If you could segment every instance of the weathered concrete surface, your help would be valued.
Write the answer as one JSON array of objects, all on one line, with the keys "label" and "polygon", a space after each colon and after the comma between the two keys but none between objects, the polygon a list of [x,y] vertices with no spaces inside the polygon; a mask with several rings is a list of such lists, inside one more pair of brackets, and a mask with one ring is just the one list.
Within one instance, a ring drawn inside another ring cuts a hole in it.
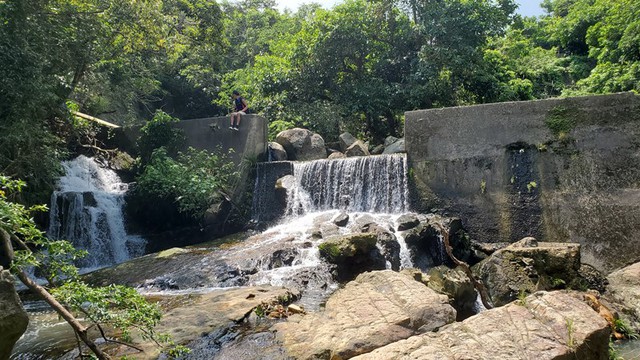
[{"label": "weathered concrete surface", "polygon": [[539,292],[529,296],[521,303],[515,303],[483,312],[466,320],[442,328],[439,332],[422,334],[386,346],[369,353],[353,358],[360,360],[387,360],[400,359],[423,360],[451,360],[466,359],[470,360],[507,359],[566,360],[572,359],[591,360],[608,360],[609,324],[585,303],[570,294],[558,292]]},{"label": "weathered concrete surface", "polygon": [[242,116],[238,132],[229,128],[230,117],[220,117],[185,120],[178,122],[176,126],[184,131],[187,139],[185,146],[211,151],[211,152],[221,150],[226,153],[229,149],[233,149],[233,153],[230,156],[236,165],[240,165],[243,159],[255,160],[266,154],[268,141],[267,124],[267,120],[260,116],[248,114]]},{"label": "weathered concrete surface", "polygon": [[405,274],[386,270],[366,273],[362,274],[330,297],[323,312],[300,316],[291,316],[288,321],[274,325],[277,338],[281,341],[291,357],[297,359],[347,359],[399,340],[407,338],[415,334],[431,331],[455,320],[456,312],[448,303],[447,296],[439,294]]},{"label": "weathered concrete surface", "polygon": [[[636,236],[640,226],[640,105],[640,97],[629,93],[612,95],[493,104],[407,112],[405,128],[407,153],[413,172],[413,182],[419,198],[415,205],[421,210],[437,207],[461,217],[472,238],[481,242],[512,242],[527,236],[533,236],[543,241],[576,242],[582,244],[582,260],[606,272],[640,260],[640,237]],[[553,131],[548,123],[554,120],[568,126],[566,132]]]},{"label": "weathered concrete surface", "polygon": [[[249,114],[242,117],[238,132],[229,128],[230,124],[230,117],[215,117],[185,120],[178,122],[175,127],[183,130],[186,136],[185,148],[192,147],[199,150],[207,150],[211,152],[217,152],[221,150],[226,153],[233,148],[233,152],[230,157],[236,165],[241,165],[243,159],[253,160],[263,158],[267,155],[268,133],[267,120],[258,115]],[[117,129],[114,133],[114,142],[120,149],[130,152],[134,152],[136,141],[140,135],[139,127]]]}]

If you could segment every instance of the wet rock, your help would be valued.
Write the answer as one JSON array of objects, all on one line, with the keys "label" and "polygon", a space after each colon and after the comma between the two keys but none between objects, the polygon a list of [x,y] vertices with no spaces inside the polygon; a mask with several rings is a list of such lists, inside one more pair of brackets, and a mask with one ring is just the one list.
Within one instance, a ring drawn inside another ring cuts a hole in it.
[{"label": "wet rock", "polygon": [[417,226],[409,230],[404,233],[405,241],[410,251],[412,262],[416,267],[425,271],[432,267],[442,265],[453,265],[448,257],[444,248],[444,244],[438,229],[432,224],[426,222],[422,222]]},{"label": "wet rock", "polygon": [[327,157],[324,141],[321,136],[306,129],[296,128],[280,132],[276,137],[276,142],[283,146],[287,153],[289,159],[301,161],[323,159]]},{"label": "wet rock", "polygon": [[278,339],[283,343],[288,355],[296,359],[347,359],[393,342],[417,334],[431,331],[455,320],[455,311],[447,302],[447,297],[439,294],[422,284],[403,274],[387,270],[362,274],[330,297],[323,312],[300,316],[291,316],[288,321],[274,325]]},{"label": "wet rock", "polygon": [[358,140],[352,144],[345,152],[346,157],[365,156],[369,156],[370,154],[368,150],[368,148],[362,141]]},{"label": "wet rock", "polygon": [[379,145],[375,147],[369,152],[373,155],[379,155],[383,153],[384,149],[384,145]]},{"label": "wet rock", "polygon": [[608,283],[607,292],[607,296],[612,300],[623,315],[626,321],[631,324],[635,329],[640,328],[640,262],[615,271],[607,276]]},{"label": "wet rock", "polygon": [[354,136],[347,132],[343,133],[339,137],[340,148],[343,153],[346,152],[349,147],[357,141],[357,140]]},{"label": "wet rock", "polygon": [[555,360],[569,359],[598,360],[608,359],[609,329],[606,321],[602,318],[585,303],[568,294],[560,292],[538,292],[529,296],[521,303],[512,303],[503,307],[485,311],[464,321],[446,326],[436,333],[428,333],[408,338],[354,358],[358,360],[388,360],[401,359],[424,360],[485,359],[522,359]]},{"label": "wet rock", "polygon": [[383,153],[384,154],[406,153],[405,146],[405,140],[403,139],[399,139],[399,140],[390,145],[386,147]]},{"label": "wet rock", "polygon": [[362,230],[362,232],[371,233],[375,234],[377,238],[377,244],[381,250],[381,254],[387,262],[391,265],[391,269],[395,271],[399,271],[401,263],[400,258],[400,246],[395,235],[387,229],[377,224],[367,224]]},{"label": "wet rock", "polygon": [[305,314],[305,310],[301,307],[297,305],[293,304],[292,304],[287,307],[287,311],[291,314]]},{"label": "wet rock", "polygon": [[280,205],[282,209],[286,209],[287,205],[288,194],[296,185],[296,178],[292,175],[286,175],[276,180],[274,193],[274,197]]},{"label": "wet rock", "polygon": [[411,229],[419,225],[420,221],[415,215],[411,214],[404,214],[399,217],[397,222],[398,222],[397,230],[399,231],[403,231]]},{"label": "wet rock", "polygon": [[439,266],[428,270],[429,279],[428,286],[437,292],[448,295],[452,300],[452,304],[458,314],[458,321],[463,320],[474,314],[474,308],[477,294],[471,281],[463,270],[459,268],[452,269],[445,266]]},{"label": "wet rock", "polygon": [[532,238],[526,238],[494,253],[490,257],[473,267],[474,273],[485,283],[494,306],[501,306],[515,300],[521,292],[531,293],[540,290],[549,290],[571,284],[577,278],[580,267],[580,245],[573,243],[561,243],[539,242]]},{"label": "wet rock", "polygon": [[376,246],[377,238],[376,234],[366,233],[357,233],[341,236],[335,236],[320,244],[319,249],[320,255],[330,263],[335,264],[337,272],[336,278],[341,281],[353,279],[358,274],[367,271],[385,269],[385,260],[379,250]]},{"label": "wet rock", "polygon": [[349,220],[349,215],[345,212],[341,212],[332,219],[332,222],[336,225],[340,227],[344,227],[348,224]]},{"label": "wet rock", "polygon": [[340,159],[348,157],[343,153],[341,152],[332,152],[328,157],[328,159]]},{"label": "wet rock", "polygon": [[286,161],[288,158],[287,153],[284,147],[280,144],[276,142],[269,142],[268,145],[271,156],[271,160],[274,161]]},{"label": "wet rock", "polygon": [[21,302],[15,290],[14,283],[14,279],[9,272],[0,267],[0,335],[0,359],[8,359],[16,342],[22,335],[26,331],[29,321],[28,315],[24,310]]},{"label": "wet rock", "polygon": [[328,239],[329,238],[333,236],[337,236],[340,233],[338,225],[332,222],[328,222],[321,225],[321,232],[322,238]]},{"label": "wet rock", "polygon": [[392,136],[389,136],[385,139],[384,143],[384,147],[387,147],[391,145],[399,140],[397,137]]}]

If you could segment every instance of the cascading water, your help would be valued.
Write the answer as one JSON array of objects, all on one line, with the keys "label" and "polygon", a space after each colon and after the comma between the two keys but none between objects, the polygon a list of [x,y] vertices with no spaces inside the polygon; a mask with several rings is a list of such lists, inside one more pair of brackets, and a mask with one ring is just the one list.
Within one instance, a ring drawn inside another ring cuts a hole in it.
[{"label": "cascading water", "polygon": [[87,251],[88,255],[79,261],[78,266],[84,269],[93,269],[113,265],[144,254],[145,240],[140,237],[127,234],[125,228],[122,209],[124,202],[124,195],[127,190],[127,184],[123,183],[115,172],[101,167],[92,159],[81,155],[74,160],[63,162],[65,175],[59,179],[56,192],[52,193],[50,211],[50,225],[47,233],[50,238],[67,240],[73,243],[75,247]]},{"label": "cascading water", "polygon": [[335,160],[322,160],[306,162],[294,163],[293,168],[293,175],[297,181],[296,186],[289,193],[287,204],[287,215],[303,214],[315,211],[336,210],[343,210],[351,212],[394,213],[402,213],[407,211],[407,169],[406,156],[402,154],[365,157],[357,157]]}]

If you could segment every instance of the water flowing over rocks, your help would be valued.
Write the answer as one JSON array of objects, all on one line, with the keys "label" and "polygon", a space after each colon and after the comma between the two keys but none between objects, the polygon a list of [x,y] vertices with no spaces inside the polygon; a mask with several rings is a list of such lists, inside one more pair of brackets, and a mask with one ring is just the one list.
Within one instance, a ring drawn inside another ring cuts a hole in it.
[{"label": "water flowing over rocks", "polygon": [[326,159],[327,155],[323,138],[321,136],[306,129],[295,128],[280,132],[276,137],[276,142],[283,146],[286,151],[289,160],[307,161],[309,160]]},{"label": "water flowing over rocks", "polygon": [[73,160],[62,163],[65,173],[58,181],[57,190],[52,194],[50,209],[50,220],[48,236],[55,239],[64,239],[72,242],[75,247],[88,251],[88,256],[78,261],[78,266],[85,268],[95,268],[113,265],[143,254],[146,243],[141,237],[127,234],[123,215],[124,195],[127,190],[127,184],[122,183],[120,179],[114,171],[100,167],[93,159],[84,156],[80,156]]},{"label": "water flowing over rocks", "polygon": [[29,322],[29,319],[15,290],[14,283],[14,279],[10,274],[8,270],[4,270],[0,265],[0,355],[0,359],[8,359],[16,342],[26,330]]},{"label": "water flowing over rocks", "polygon": [[428,333],[411,337],[394,343],[354,358],[358,360],[386,360],[401,359],[424,360],[444,360],[465,359],[474,360],[497,359],[523,359],[556,360],[574,359],[589,360],[608,360],[609,329],[607,322],[587,305],[575,296],[557,291],[555,292],[538,292],[529,296],[521,303],[515,302],[502,307],[483,312],[464,321],[444,327],[436,333]]},{"label": "water flowing over rocks", "polygon": [[314,211],[341,210],[352,212],[364,212],[401,214],[407,211],[407,180],[406,173],[407,167],[405,155],[387,155],[370,157],[357,157],[338,160],[324,160],[309,162],[293,163],[293,175],[297,181],[297,188],[288,195],[286,214],[291,215],[310,213]]},{"label": "water flowing over rocks", "polygon": [[487,287],[492,301],[495,306],[501,306],[515,300],[521,292],[531,293],[540,290],[550,290],[560,286],[570,286],[579,278],[580,260],[580,245],[573,243],[560,243],[538,242],[533,238],[529,237],[495,252],[488,258],[475,266],[473,270],[477,277],[482,280]]},{"label": "water flowing over rocks", "polygon": [[347,359],[401,339],[407,338],[415,334],[431,331],[455,320],[455,311],[448,303],[447,297],[439,294],[409,276],[386,270],[361,274],[354,280],[331,296],[327,302],[324,311],[307,315],[290,317],[287,322],[279,323],[274,326],[278,339],[282,341],[289,355],[297,359]]}]

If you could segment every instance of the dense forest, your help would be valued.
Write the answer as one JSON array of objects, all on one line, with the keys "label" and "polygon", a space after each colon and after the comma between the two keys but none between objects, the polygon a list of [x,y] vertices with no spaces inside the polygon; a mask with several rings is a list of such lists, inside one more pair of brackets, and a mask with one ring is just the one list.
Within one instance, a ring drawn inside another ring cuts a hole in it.
[{"label": "dense forest", "polygon": [[159,109],[179,119],[228,114],[230,93],[236,88],[248,99],[251,110],[269,119],[271,135],[294,126],[307,127],[322,134],[329,142],[346,130],[377,143],[387,135],[402,133],[403,112],[408,110],[481,103],[640,90],[640,0],[545,0],[542,5],[547,14],[537,18],[524,18],[515,14],[516,6],[513,0],[347,0],[329,10],[313,4],[303,6],[296,12],[279,12],[274,0],[246,0],[235,2],[204,0],[0,0],[0,173],[29,181],[28,202],[45,201],[70,144],[81,142],[87,127],[68,113],[73,109],[123,125],[142,124]]}]

